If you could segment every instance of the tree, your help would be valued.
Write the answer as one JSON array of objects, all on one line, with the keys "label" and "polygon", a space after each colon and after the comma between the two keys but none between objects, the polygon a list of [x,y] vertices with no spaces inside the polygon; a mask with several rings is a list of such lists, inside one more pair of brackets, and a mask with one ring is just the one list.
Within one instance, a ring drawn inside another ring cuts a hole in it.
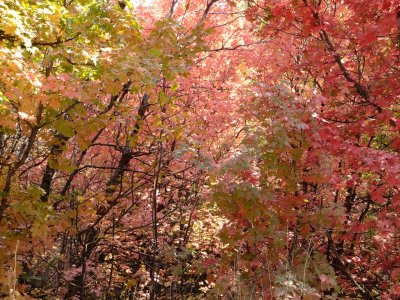
[{"label": "tree", "polygon": [[399,1],[271,1],[230,1],[226,0],[188,1],[153,1],[151,5],[134,5],[129,1],[83,0],[19,0],[0,3],[0,52],[3,70],[0,81],[0,297],[18,298],[111,299],[338,299],[396,299],[399,295],[399,234],[398,230],[399,194],[399,123],[398,119]]},{"label": "tree", "polygon": [[[263,294],[268,298],[288,295],[314,297],[347,297],[368,299],[398,297],[398,232],[395,219],[398,214],[398,127],[398,27],[398,2],[382,1],[378,10],[375,3],[360,1],[266,1],[248,3],[246,18],[254,24],[253,29],[261,38],[270,40],[269,45],[255,50],[246,67],[255,69],[249,86],[250,106],[247,101],[244,109],[248,124],[239,155],[223,170],[230,180],[224,180],[214,197],[229,220],[222,235],[231,246],[230,259],[238,261],[234,248],[240,255],[243,281],[251,280],[250,292]],[[231,283],[237,289],[237,282]]]},{"label": "tree", "polygon": [[[2,188],[0,214],[2,243],[1,264],[2,289],[16,295],[17,281],[29,285],[32,296],[65,294],[68,299],[77,296],[83,299],[95,294],[130,293],[137,288],[131,271],[150,270],[152,289],[145,283],[141,284],[155,294],[159,250],[157,246],[161,239],[167,243],[170,235],[158,236],[159,219],[183,221],[186,216],[175,215],[184,203],[175,203],[182,198],[194,197],[197,193],[198,180],[187,174],[192,167],[189,161],[175,159],[174,154],[180,147],[183,124],[179,118],[182,109],[174,103],[173,95],[177,88],[176,75],[185,75],[195,52],[201,50],[201,21],[192,31],[183,33],[173,20],[163,18],[153,23],[149,30],[142,29],[130,5],[106,1],[42,1],[35,3],[28,1],[2,3],[1,49],[4,72],[1,78],[1,175]],[[166,194],[158,196],[162,188]],[[38,289],[39,295],[32,294]]]}]

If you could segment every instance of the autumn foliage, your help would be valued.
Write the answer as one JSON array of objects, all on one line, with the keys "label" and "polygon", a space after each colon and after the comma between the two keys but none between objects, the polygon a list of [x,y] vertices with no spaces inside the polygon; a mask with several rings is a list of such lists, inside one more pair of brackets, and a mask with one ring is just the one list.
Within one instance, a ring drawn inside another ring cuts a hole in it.
[{"label": "autumn foliage", "polygon": [[11,299],[372,299],[400,299],[400,104],[400,0],[342,0],[182,0],[126,1],[104,0],[5,0],[0,3],[0,256],[0,298]]}]

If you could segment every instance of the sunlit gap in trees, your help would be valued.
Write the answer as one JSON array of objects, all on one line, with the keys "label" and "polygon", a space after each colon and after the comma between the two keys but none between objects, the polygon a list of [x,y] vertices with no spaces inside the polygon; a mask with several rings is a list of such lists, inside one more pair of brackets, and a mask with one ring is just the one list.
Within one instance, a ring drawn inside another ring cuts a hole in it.
[{"label": "sunlit gap in trees", "polygon": [[130,0],[134,7],[142,6],[143,7],[151,7],[153,5],[154,1],[155,0]]}]

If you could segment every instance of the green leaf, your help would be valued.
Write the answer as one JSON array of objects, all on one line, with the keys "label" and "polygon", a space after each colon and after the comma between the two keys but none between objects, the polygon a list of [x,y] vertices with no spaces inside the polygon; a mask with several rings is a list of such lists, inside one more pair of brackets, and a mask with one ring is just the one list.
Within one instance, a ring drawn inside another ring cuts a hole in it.
[{"label": "green leaf", "polygon": [[160,57],[161,55],[161,51],[157,48],[150,48],[149,51],[149,53],[157,57]]},{"label": "green leaf", "polygon": [[169,103],[170,102],[170,98],[164,93],[162,91],[159,95],[160,106],[162,106],[162,107]]},{"label": "green leaf", "polygon": [[69,122],[63,119],[59,119],[54,123],[54,127],[58,132],[67,137],[71,137],[75,135],[75,131],[74,130]]}]

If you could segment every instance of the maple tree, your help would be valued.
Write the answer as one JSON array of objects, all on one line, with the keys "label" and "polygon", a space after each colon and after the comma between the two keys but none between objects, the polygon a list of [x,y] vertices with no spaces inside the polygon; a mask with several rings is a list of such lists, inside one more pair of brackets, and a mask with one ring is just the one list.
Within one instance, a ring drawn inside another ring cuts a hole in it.
[{"label": "maple tree", "polygon": [[337,299],[396,299],[400,296],[399,191],[400,156],[399,113],[400,1],[333,0],[235,1],[222,0],[153,1],[145,5],[128,1],[84,0],[8,0],[0,3],[0,54],[3,70],[0,81],[0,296],[12,299]]},{"label": "maple tree", "polygon": [[252,59],[245,62],[244,74],[252,79],[247,92],[250,101],[243,108],[248,124],[238,157],[233,158],[240,167],[233,170],[230,161],[223,171],[226,179],[214,197],[230,220],[221,237],[233,247],[228,256],[233,264],[241,263],[242,269],[233,270],[221,286],[229,282],[238,289],[240,278],[248,291],[242,291],[248,298],[259,290],[259,297],[286,297],[329,298],[396,299],[398,292],[399,243],[398,239],[399,173],[398,72],[398,25],[399,5],[397,1],[383,1],[378,3],[369,1],[279,1],[249,2],[245,17],[254,24],[252,29],[261,38],[270,41],[263,47],[253,48]]}]

